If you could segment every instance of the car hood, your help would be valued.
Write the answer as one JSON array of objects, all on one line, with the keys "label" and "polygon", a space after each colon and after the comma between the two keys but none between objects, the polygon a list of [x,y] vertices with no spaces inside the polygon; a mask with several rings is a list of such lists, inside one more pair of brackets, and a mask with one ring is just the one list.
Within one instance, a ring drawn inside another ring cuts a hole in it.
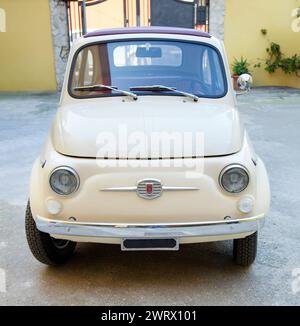
[{"label": "car hood", "polygon": [[173,158],[229,155],[238,152],[241,148],[244,134],[237,110],[231,106],[224,104],[219,100],[201,100],[196,103],[189,100],[184,100],[180,97],[158,96],[144,96],[135,101],[121,97],[79,100],[74,104],[64,105],[58,111],[52,129],[52,140],[55,148],[59,153],[70,156],[96,158],[121,158],[125,159],[144,158]]}]

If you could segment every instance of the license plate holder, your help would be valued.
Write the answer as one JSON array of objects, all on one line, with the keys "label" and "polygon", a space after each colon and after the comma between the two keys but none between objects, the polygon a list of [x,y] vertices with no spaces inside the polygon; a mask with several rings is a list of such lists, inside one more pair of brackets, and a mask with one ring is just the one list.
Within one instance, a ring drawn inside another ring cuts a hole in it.
[{"label": "license plate holder", "polygon": [[179,249],[179,243],[178,239],[174,238],[145,238],[141,239],[133,238],[125,238],[127,239],[122,239],[121,244],[121,250],[124,251],[178,251]]}]

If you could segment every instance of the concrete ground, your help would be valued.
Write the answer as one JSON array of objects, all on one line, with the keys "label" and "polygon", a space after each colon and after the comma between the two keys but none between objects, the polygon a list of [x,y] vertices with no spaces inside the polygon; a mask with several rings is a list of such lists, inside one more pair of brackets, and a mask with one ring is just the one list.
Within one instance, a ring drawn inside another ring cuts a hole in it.
[{"label": "concrete ground", "polygon": [[59,99],[56,94],[34,95],[0,95],[0,305],[163,305],[300,305],[300,174],[299,170],[300,158],[300,91],[288,89],[255,89],[248,95],[239,97],[239,105],[242,116],[258,153],[264,160],[269,172],[272,191],[272,201],[271,210],[264,229],[260,233],[258,257],[254,265],[248,269],[235,266],[232,261],[232,242],[225,242],[183,246],[179,252],[121,252],[118,246],[83,244],[79,245],[74,258],[64,266],[57,268],[47,267],[37,262],[32,256],[27,245],[24,232],[24,213],[28,192],[28,181],[33,160],[37,156],[47,133]]}]

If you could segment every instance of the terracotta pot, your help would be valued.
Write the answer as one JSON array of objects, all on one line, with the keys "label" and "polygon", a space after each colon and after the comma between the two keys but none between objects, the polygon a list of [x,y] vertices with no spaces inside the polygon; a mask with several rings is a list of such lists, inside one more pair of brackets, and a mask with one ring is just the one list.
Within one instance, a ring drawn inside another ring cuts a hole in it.
[{"label": "terracotta pot", "polygon": [[234,74],[233,76],[232,74],[233,84],[234,90],[239,91],[237,90],[241,90],[240,89],[238,85],[238,81],[237,83],[239,76],[238,74]]}]

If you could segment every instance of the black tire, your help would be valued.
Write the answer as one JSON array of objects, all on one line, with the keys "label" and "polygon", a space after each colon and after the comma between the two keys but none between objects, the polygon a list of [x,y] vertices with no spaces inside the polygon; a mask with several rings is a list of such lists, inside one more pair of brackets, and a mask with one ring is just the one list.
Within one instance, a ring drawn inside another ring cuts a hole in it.
[{"label": "black tire", "polygon": [[256,232],[251,235],[245,238],[241,239],[235,239],[234,242],[234,246],[233,250],[234,258],[235,263],[241,266],[250,266],[254,261],[256,257],[257,251],[257,249],[258,233]]},{"label": "black tire", "polygon": [[76,246],[76,242],[69,241],[65,240],[57,240],[53,238],[48,234],[42,232],[37,229],[36,224],[32,216],[30,205],[28,201],[25,218],[25,226],[27,241],[30,249],[34,257],[40,262],[44,264],[53,266],[60,265],[66,262],[73,254]]}]

